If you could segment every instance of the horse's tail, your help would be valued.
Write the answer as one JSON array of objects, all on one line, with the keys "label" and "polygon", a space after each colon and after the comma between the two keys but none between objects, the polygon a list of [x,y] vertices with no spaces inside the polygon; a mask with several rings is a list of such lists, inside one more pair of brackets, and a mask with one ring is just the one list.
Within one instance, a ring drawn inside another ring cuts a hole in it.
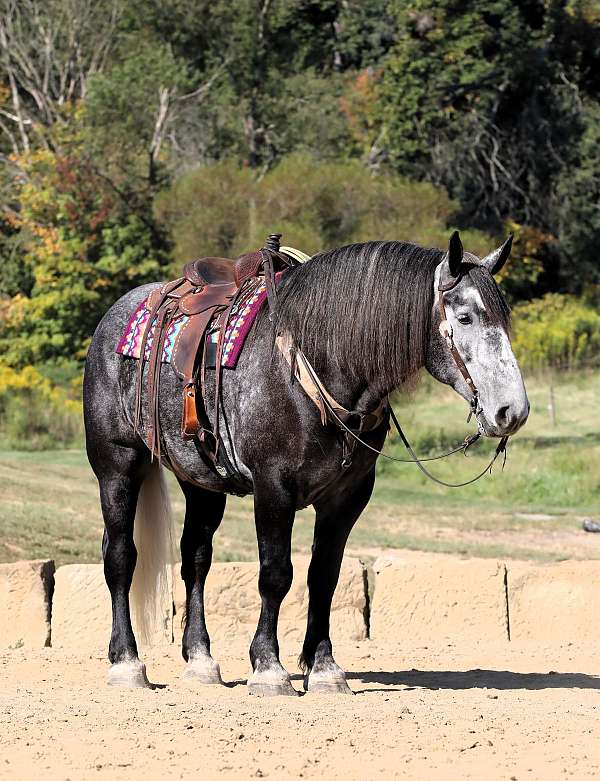
[{"label": "horse's tail", "polygon": [[140,639],[146,643],[150,642],[152,635],[165,619],[164,607],[172,599],[170,591],[171,583],[171,566],[175,560],[173,542],[173,519],[164,470],[156,459],[142,485],[138,498],[134,528],[134,539],[137,551],[137,558],[131,591],[131,601],[136,629]]}]

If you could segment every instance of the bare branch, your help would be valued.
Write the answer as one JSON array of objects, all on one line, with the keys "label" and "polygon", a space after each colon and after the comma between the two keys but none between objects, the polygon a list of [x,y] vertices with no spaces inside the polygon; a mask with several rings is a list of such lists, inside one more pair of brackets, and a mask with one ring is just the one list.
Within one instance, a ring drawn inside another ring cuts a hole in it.
[{"label": "bare branch", "polygon": [[31,120],[27,119],[22,119],[16,115],[9,112],[3,109],[0,109],[0,114],[9,119],[13,121],[18,123],[22,122],[25,124],[32,124]]},{"label": "bare branch", "polygon": [[231,60],[231,58],[227,58],[215,71],[210,77],[210,78],[193,91],[189,93],[179,96],[175,99],[179,102],[181,102],[196,98],[203,97],[209,90],[227,66]]},{"label": "bare branch", "polygon": [[159,87],[159,104],[152,138],[149,151],[149,178],[150,182],[155,182],[156,161],[165,135],[171,101],[171,88]]},{"label": "bare branch", "polygon": [[121,14],[121,0],[0,0],[0,64],[8,76],[14,115],[20,119],[19,131],[22,148],[29,149],[31,126],[40,125],[50,127],[60,115],[62,106],[85,96],[89,78],[104,68],[108,54],[114,44],[118,22]]}]

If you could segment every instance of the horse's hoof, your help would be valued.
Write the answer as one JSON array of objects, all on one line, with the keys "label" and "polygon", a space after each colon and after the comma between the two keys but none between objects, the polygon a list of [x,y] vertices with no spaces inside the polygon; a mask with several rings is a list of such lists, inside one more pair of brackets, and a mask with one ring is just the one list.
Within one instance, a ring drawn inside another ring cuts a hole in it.
[{"label": "horse's hoof", "polygon": [[299,696],[299,692],[292,686],[291,682],[289,682],[279,684],[263,683],[248,683],[248,688],[249,694],[262,697],[285,696]]},{"label": "horse's hoof", "polygon": [[190,658],[184,673],[184,678],[193,680],[201,684],[216,685],[223,685],[219,664],[209,656],[198,656]]},{"label": "horse's hoof", "polygon": [[332,675],[325,673],[320,673],[316,672],[308,675],[304,682],[304,687],[307,692],[319,694],[337,694],[352,695],[354,694],[348,685],[344,675]]},{"label": "horse's hoof", "polygon": [[251,695],[264,697],[279,696],[298,696],[299,692],[293,687],[289,678],[278,673],[272,673],[268,672],[256,672],[252,674],[248,680],[248,690]]},{"label": "horse's hoof", "polygon": [[131,689],[138,688],[152,688],[146,674],[146,666],[139,660],[133,660],[112,664],[108,672],[108,686],[118,686]]}]

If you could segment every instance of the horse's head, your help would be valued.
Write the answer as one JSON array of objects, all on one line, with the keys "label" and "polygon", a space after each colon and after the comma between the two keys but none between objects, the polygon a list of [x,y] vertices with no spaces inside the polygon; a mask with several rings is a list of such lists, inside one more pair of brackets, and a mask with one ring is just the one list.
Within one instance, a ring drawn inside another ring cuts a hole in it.
[{"label": "horse's head", "polygon": [[[457,231],[450,239],[448,251],[436,269],[434,283],[435,300],[427,362],[427,370],[437,379],[451,386],[461,395],[471,402],[473,395],[468,383],[469,374],[477,390],[477,419],[481,431],[488,436],[500,437],[513,434],[526,422],[529,412],[529,403],[519,366],[513,353],[509,337],[509,309],[493,277],[503,266],[510,254],[512,238],[482,260],[464,250]],[[467,371],[467,381],[459,367],[461,357]],[[452,344],[458,352],[458,358],[452,354]]]}]

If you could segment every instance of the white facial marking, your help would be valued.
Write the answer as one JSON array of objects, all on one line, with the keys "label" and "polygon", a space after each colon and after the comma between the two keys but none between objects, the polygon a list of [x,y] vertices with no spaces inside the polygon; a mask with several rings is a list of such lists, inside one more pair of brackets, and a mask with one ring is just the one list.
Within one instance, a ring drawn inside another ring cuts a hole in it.
[{"label": "white facial marking", "polygon": [[[470,279],[466,276],[455,289],[455,295],[447,294],[444,299],[447,318],[452,327],[454,342],[470,373],[479,392],[479,402],[486,424],[485,429],[497,435],[502,435],[503,418],[525,420],[529,406],[521,372],[513,352],[507,332],[500,326],[489,323],[485,315],[486,311],[481,295]],[[466,398],[470,398],[470,391],[457,369],[451,385]],[[436,297],[439,283],[440,267],[435,274]],[[501,409],[508,410],[505,416],[501,413]]]}]

